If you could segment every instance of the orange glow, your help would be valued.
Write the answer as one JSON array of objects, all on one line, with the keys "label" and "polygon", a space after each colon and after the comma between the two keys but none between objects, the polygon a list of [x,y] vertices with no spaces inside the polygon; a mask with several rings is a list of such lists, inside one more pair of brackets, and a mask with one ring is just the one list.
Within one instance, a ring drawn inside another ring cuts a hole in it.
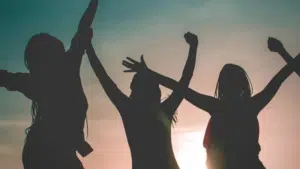
[{"label": "orange glow", "polygon": [[206,152],[202,145],[202,143],[204,132],[202,131],[197,131],[195,132],[191,132],[183,133],[181,139],[179,143],[179,149],[177,153],[177,160],[180,167],[180,168],[195,169],[206,169]]}]

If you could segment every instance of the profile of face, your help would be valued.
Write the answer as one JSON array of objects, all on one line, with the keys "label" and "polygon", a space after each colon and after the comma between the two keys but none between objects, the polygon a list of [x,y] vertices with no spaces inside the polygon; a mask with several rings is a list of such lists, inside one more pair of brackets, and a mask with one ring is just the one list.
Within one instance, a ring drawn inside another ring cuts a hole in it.
[{"label": "profile of face", "polygon": [[133,78],[130,86],[131,90],[131,93],[130,98],[135,101],[142,104],[152,104],[150,105],[156,104],[160,104],[161,95],[161,91],[160,90],[159,85],[152,76],[146,73],[140,72],[138,73],[136,73]]},{"label": "profile of face", "polygon": [[218,98],[223,99],[238,99],[242,97],[247,98],[251,97],[251,84],[247,75],[244,69],[241,67],[237,65],[233,64],[226,64],[222,69],[220,73],[218,81],[217,90],[216,92],[218,96]]},{"label": "profile of face", "polygon": [[64,46],[62,42],[56,38],[48,34],[44,33],[40,33],[33,36],[32,37],[29,41],[26,47],[25,52],[25,63],[30,72],[33,76],[37,76],[40,78],[46,77],[44,78],[46,79],[50,77],[48,76],[52,76],[59,69],[61,62],[61,60],[65,52]]}]

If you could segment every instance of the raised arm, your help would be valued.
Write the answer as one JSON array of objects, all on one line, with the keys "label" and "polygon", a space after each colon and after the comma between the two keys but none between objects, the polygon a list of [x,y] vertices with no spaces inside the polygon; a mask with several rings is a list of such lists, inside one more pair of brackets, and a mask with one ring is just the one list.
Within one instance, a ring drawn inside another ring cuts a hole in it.
[{"label": "raised arm", "polygon": [[83,55],[86,48],[89,43],[89,41],[86,36],[86,32],[91,26],[93,22],[97,9],[98,4],[98,0],[91,0],[88,7],[84,13],[79,23],[77,32],[75,34],[72,40],[70,49],[67,52],[69,56],[70,58],[71,56],[71,61],[74,66],[74,67],[79,69],[81,64],[82,58]]},{"label": "raised arm", "polygon": [[30,77],[29,73],[12,73],[8,72],[5,70],[0,70],[0,87],[5,87],[7,90],[12,91],[17,91],[25,95],[27,98],[32,99],[33,99],[33,94]]},{"label": "raised arm", "polygon": [[221,106],[221,102],[217,99],[213,97],[198,93],[195,91],[191,89],[186,86],[184,86],[176,81],[168,77],[162,75],[149,69],[146,65],[142,55],[141,59],[141,63],[138,62],[128,57],[126,58],[133,63],[131,63],[127,61],[122,61],[124,62],[122,64],[126,67],[130,69],[131,70],[125,70],[124,72],[148,71],[153,74],[160,84],[170,89],[179,93],[188,101],[197,107],[206,111],[210,114],[220,112],[218,111],[222,108]]},{"label": "raised arm", "polygon": [[[270,51],[275,52],[276,52],[284,59],[287,64],[289,64],[293,62],[293,58],[287,51],[284,47],[282,43],[278,40],[274,38],[270,37],[268,41],[269,41],[269,47]],[[300,71],[299,67],[293,67],[293,68],[298,75],[299,77],[300,75]],[[291,66],[293,65],[292,63]]]},{"label": "raised arm", "polygon": [[104,89],[104,90],[109,98],[121,113],[120,109],[122,111],[125,105],[129,104],[129,98],[124,94],[123,94],[117,86],[108,75],[105,70],[102,64],[98,58],[96,54],[92,45],[91,43],[86,50],[91,66],[95,73],[98,78],[99,81]]},{"label": "raised arm", "polygon": [[[198,41],[197,36],[189,32],[185,34],[185,36],[186,42],[190,45],[188,57],[183,71],[182,76],[179,82],[180,85],[184,87],[188,87],[192,78],[195,66],[197,49],[198,45]],[[171,95],[163,102],[161,106],[165,113],[167,113],[170,118],[172,118],[180,104],[184,98],[179,92],[173,91]]]},{"label": "raised arm", "polygon": [[80,21],[78,28],[78,33],[79,33],[90,28],[93,22],[97,9],[98,4],[98,0],[91,0],[88,7],[84,13]]},{"label": "raised arm", "polygon": [[[293,73],[296,68],[300,66],[300,54],[298,54],[294,59],[290,60],[288,64],[283,67],[271,80],[263,90],[254,96],[250,99],[250,104],[249,106],[254,109],[254,112],[258,113],[270,102],[277,92],[284,81]],[[272,51],[276,51],[281,54],[288,55],[290,55],[286,52],[284,52],[285,50],[282,45],[280,41],[280,43],[274,39],[270,38],[268,41],[269,45],[269,49]],[[292,57],[290,56],[282,56],[285,57]]]}]

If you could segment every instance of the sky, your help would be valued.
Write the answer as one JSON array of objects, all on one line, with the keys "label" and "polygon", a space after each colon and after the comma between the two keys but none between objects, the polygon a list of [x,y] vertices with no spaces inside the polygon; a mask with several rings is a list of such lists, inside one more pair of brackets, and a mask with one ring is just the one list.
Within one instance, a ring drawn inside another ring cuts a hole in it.
[{"label": "sky", "polygon": [[[256,0],[157,0],[145,1],[137,0],[100,0],[98,9],[93,26],[94,30],[93,43],[97,54],[111,77],[121,90],[126,94],[130,93],[129,87],[133,74],[124,74],[121,62],[127,56],[137,59],[143,54],[148,66],[154,70],[179,81],[187,56],[189,47],[182,36],[189,31],[198,35],[199,42],[195,72],[190,87],[199,92],[213,96],[219,72],[225,63],[234,63],[240,65],[247,71],[254,88],[254,94],[262,90],[271,79],[285,64],[284,60],[277,54],[269,51],[267,47],[267,40],[269,36],[276,37],[281,41],[293,57],[300,53],[299,11],[300,1],[296,0],[277,1],[267,0],[262,1]],[[55,36],[64,42],[66,48],[70,46],[71,39],[75,32],[80,18],[88,4],[88,0],[32,0],[20,1],[0,0],[0,32],[2,37],[0,41],[0,68],[13,72],[27,72],[23,61],[25,47],[30,37],[36,33],[45,32]],[[300,136],[299,89],[300,81],[299,76],[293,73],[283,84],[273,100],[259,113],[260,131],[260,143],[262,147],[260,157],[266,168],[279,169],[284,168],[297,169],[300,157]],[[131,160],[122,121],[116,109],[106,96],[95,76],[85,56],[82,64],[81,75],[84,88],[89,104],[88,116],[89,130],[88,140],[95,149],[93,153],[81,160],[86,169],[108,168],[115,169],[131,169]],[[1,87],[0,92],[0,161],[2,169],[13,169],[22,168],[21,156],[25,135],[24,130],[29,126],[31,121],[30,110],[31,102],[18,92],[9,92]],[[179,121],[172,130],[172,140],[177,161],[182,169],[205,169],[205,151],[202,146],[203,134],[209,118],[209,114],[184,101],[178,109],[178,117]],[[172,92],[162,87],[163,98]]]}]

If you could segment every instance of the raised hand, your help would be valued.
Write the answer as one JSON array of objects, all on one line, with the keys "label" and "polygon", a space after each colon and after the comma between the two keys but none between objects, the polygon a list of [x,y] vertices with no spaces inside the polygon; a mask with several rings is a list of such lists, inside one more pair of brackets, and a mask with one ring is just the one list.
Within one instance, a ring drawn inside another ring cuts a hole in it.
[{"label": "raised hand", "polygon": [[122,65],[128,68],[130,70],[124,70],[124,72],[140,72],[144,70],[147,70],[148,68],[144,60],[143,56],[142,54],[140,59],[141,61],[139,62],[129,57],[126,57],[127,60],[123,60]]},{"label": "raised hand", "polygon": [[191,46],[197,46],[198,44],[198,40],[197,35],[194,34],[190,32],[188,32],[184,34],[184,37],[187,43]]},{"label": "raised hand", "polygon": [[80,21],[78,27],[78,31],[80,32],[91,27],[92,24],[97,10],[98,4],[98,0],[90,0],[90,2]]},{"label": "raised hand", "polygon": [[284,50],[283,44],[278,40],[276,38],[270,37],[268,39],[268,47],[270,51],[275,52],[279,52]]}]

